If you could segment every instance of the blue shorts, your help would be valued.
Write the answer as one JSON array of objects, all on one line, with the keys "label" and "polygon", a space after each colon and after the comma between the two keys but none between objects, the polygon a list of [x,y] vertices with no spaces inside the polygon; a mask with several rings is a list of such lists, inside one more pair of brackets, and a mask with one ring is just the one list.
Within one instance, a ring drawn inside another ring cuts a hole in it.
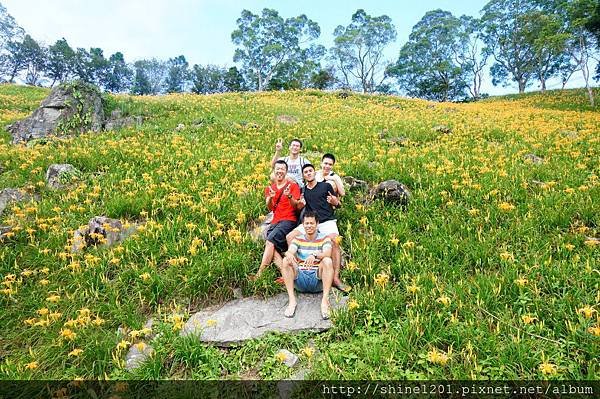
[{"label": "blue shorts", "polygon": [[300,292],[305,292],[314,293],[323,291],[323,287],[321,279],[318,276],[318,268],[312,268],[309,270],[304,270],[301,265],[298,270],[297,276],[294,282],[295,288]]}]

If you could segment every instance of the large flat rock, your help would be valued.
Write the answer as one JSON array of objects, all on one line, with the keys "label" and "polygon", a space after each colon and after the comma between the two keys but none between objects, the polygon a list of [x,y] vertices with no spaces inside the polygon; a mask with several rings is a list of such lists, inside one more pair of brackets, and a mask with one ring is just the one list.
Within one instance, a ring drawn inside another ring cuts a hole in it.
[{"label": "large flat rock", "polygon": [[[271,331],[284,332],[311,331],[320,332],[331,328],[332,324],[331,320],[322,320],[320,310],[321,294],[297,294],[298,304],[294,318],[285,318],[284,313],[288,301],[286,292],[266,299],[258,298],[244,298],[229,302],[220,307],[201,311],[193,315],[187,322],[181,332],[182,336],[195,335],[203,342],[211,343],[221,346],[227,346],[251,339],[257,338]],[[345,306],[348,297],[341,296],[337,291],[331,293],[330,300],[333,310]]]}]

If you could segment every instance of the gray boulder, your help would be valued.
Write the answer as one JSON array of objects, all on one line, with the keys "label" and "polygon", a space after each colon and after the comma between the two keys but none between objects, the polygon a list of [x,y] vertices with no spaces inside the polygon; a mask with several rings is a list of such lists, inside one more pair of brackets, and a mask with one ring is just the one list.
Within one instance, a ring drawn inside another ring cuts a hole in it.
[{"label": "gray boulder", "polygon": [[298,118],[294,116],[282,114],[283,115],[278,115],[276,119],[277,121],[278,122],[287,125],[292,125],[298,122]]},{"label": "gray boulder", "polygon": [[71,252],[77,252],[88,246],[96,246],[101,245],[109,247],[117,244],[123,241],[137,231],[138,226],[134,224],[127,227],[123,226],[120,220],[112,219],[102,216],[96,216],[90,220],[86,228],[75,230]]},{"label": "gray boulder", "polygon": [[544,159],[534,154],[530,154],[532,153],[524,155],[523,159],[527,162],[534,163],[532,164],[539,165],[544,163]]},{"label": "gray boulder", "polygon": [[123,116],[120,110],[113,110],[110,117],[105,121],[104,128],[105,131],[116,130],[128,127],[140,127],[143,121],[143,117],[139,116]]},{"label": "gray boulder", "polygon": [[381,183],[374,188],[371,193],[374,199],[381,199],[387,202],[397,204],[404,206],[408,205],[411,198],[411,194],[408,188],[403,184],[395,180],[388,180]]},{"label": "gray boulder", "polygon": [[6,237],[7,233],[9,233],[12,229],[12,227],[8,226],[0,226],[0,242],[3,242]]},{"label": "gray boulder", "polygon": [[402,136],[400,137],[393,137],[386,140],[390,145],[396,145],[405,146],[409,144],[410,143],[410,139],[406,137]]},{"label": "gray boulder", "polygon": [[48,167],[46,174],[46,182],[48,186],[52,189],[62,189],[67,187],[68,182],[75,178],[79,177],[80,171],[70,164],[53,164]]},{"label": "gray boulder", "polygon": [[132,371],[140,366],[154,353],[154,349],[149,345],[143,342],[141,342],[131,346],[126,356],[126,362],[125,367],[128,371]]},{"label": "gray boulder", "polygon": [[349,189],[352,190],[368,190],[368,183],[365,181],[357,179],[351,176],[344,176],[342,179],[346,185],[348,185]]},{"label": "gray boulder", "polygon": [[[181,332],[182,336],[195,335],[202,341],[225,347],[247,340],[257,338],[271,331],[284,332],[309,331],[321,332],[331,328],[332,324],[331,320],[323,320],[320,312],[321,294],[297,294],[298,304],[294,318],[285,318],[284,313],[288,299],[286,293],[282,293],[266,299],[254,298],[244,298],[229,302],[218,308],[206,309],[194,314],[187,322]],[[332,292],[329,300],[333,309],[344,307],[348,298]]]},{"label": "gray boulder", "polygon": [[452,129],[449,127],[445,125],[438,125],[434,127],[433,128],[432,130],[437,133],[447,134],[451,134],[452,133]]},{"label": "gray boulder", "polygon": [[280,357],[282,360],[283,364],[290,368],[294,367],[298,362],[299,361],[299,357],[295,354],[286,349],[281,349],[277,352],[276,357]]},{"label": "gray boulder", "polygon": [[73,132],[82,132],[90,130],[98,132],[102,129],[104,118],[101,94],[99,89],[93,85],[81,82],[72,82],[56,86],[50,94],[30,116],[7,127],[12,136],[12,142],[15,144],[45,137],[49,135],[62,135]]},{"label": "gray boulder", "polygon": [[4,211],[8,206],[9,204],[14,203],[21,202],[25,202],[33,200],[37,200],[37,196],[32,196],[18,189],[11,188],[7,188],[0,191],[0,217]]}]

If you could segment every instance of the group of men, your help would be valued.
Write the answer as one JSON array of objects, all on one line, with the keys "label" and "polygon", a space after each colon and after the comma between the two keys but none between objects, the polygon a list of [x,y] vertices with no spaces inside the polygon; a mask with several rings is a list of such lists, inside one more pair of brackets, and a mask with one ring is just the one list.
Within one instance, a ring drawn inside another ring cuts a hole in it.
[{"label": "group of men", "polygon": [[297,304],[294,288],[301,292],[323,292],[321,304],[321,317],[328,320],[330,313],[329,293],[332,286],[347,293],[351,289],[340,280],[341,251],[339,243],[339,232],[334,214],[335,208],[341,205],[340,199],[345,193],[341,178],[332,171],[336,156],[328,153],[323,155],[321,162],[321,170],[317,170],[307,159],[301,156],[302,142],[297,139],[292,140],[289,147],[289,156],[280,157],[283,144],[280,138],[275,145],[275,153],[271,162],[273,169],[272,182],[265,190],[266,205],[273,213],[273,218],[267,230],[265,248],[257,277],[273,262],[279,269],[288,294],[288,305],[283,314],[287,317],[294,317]]}]

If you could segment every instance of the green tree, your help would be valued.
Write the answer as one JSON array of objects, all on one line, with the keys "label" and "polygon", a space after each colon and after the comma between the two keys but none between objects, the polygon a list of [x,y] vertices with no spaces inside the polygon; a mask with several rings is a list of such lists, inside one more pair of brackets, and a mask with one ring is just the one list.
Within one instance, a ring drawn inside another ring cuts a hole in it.
[{"label": "green tree", "polygon": [[565,30],[567,35],[566,45],[567,51],[573,64],[582,73],[591,106],[594,106],[595,102],[593,92],[589,82],[590,76],[589,63],[594,51],[598,45],[597,37],[589,29],[589,25],[594,20],[594,16],[597,9],[597,0],[558,0],[553,3],[555,13],[562,16],[566,26]]},{"label": "green tree", "polygon": [[94,74],[91,68],[91,55],[86,49],[82,48],[77,48],[75,54],[74,61],[72,65],[74,74],[76,78],[85,82],[92,83],[94,80]]},{"label": "green tree", "polygon": [[147,95],[152,93],[152,86],[149,78],[146,71],[143,59],[142,61],[136,61],[134,64],[135,73],[131,90],[132,94],[141,95]]},{"label": "green tree", "polygon": [[396,40],[396,30],[390,18],[386,15],[372,17],[360,8],[352,16],[351,23],[345,27],[340,25],[334,31],[334,45],[330,50],[331,57],[334,61],[339,72],[342,85],[347,88],[358,86],[364,93],[372,92],[382,83],[386,76],[382,73],[384,68],[383,52],[386,46]]},{"label": "green tree", "polygon": [[530,0],[490,0],[483,9],[482,24],[484,32],[483,39],[486,45],[486,51],[493,55],[495,61],[490,70],[492,77],[492,81],[494,85],[502,84],[507,85],[512,81],[517,82],[519,93],[523,93],[530,82],[531,78],[535,75],[536,61],[535,51],[531,33],[527,29],[527,14],[535,10],[536,6],[535,2]]},{"label": "green tree", "polygon": [[90,55],[89,59],[88,70],[92,80],[89,82],[97,85],[102,87],[106,79],[106,75],[108,71],[109,65],[109,61],[104,57],[103,50],[99,48],[90,48],[89,55]]},{"label": "green tree", "polygon": [[22,71],[27,68],[28,64],[27,51],[25,45],[25,39],[20,41],[9,41],[6,45],[6,54],[3,54],[2,61],[2,69],[3,73],[7,78],[7,82],[13,83],[17,75]]},{"label": "green tree", "polygon": [[312,76],[317,73],[321,69],[320,60],[327,50],[322,46],[313,46],[307,49],[303,49],[288,60],[280,65],[272,79],[269,81],[268,90],[278,90],[282,89],[287,90],[301,89],[310,87]]},{"label": "green tree", "polygon": [[192,92],[199,94],[209,94],[222,92],[226,91],[225,82],[226,69],[212,65],[202,66],[198,65],[194,65],[191,72]]},{"label": "green tree", "polygon": [[135,94],[157,94],[162,92],[165,87],[165,81],[167,73],[167,63],[163,61],[154,58],[149,60],[139,60],[134,63],[134,67],[136,71],[132,91]]},{"label": "green tree", "polygon": [[438,9],[426,13],[424,17],[414,26],[407,42],[401,49],[397,63],[388,69],[388,74],[396,76],[400,87],[412,96],[434,100],[445,101],[464,98],[467,87],[467,69],[462,69],[457,60],[462,57],[465,50],[461,21],[449,12]]},{"label": "green tree", "polygon": [[39,85],[43,73],[46,68],[47,53],[46,48],[43,47],[29,35],[26,35],[23,41],[23,47],[24,55],[26,60],[27,68],[25,79],[25,83],[31,85]]},{"label": "green tree", "polygon": [[233,92],[238,92],[247,90],[245,81],[243,76],[239,70],[235,67],[230,67],[227,71],[224,76],[224,86],[226,91]]},{"label": "green tree", "polygon": [[73,71],[73,65],[75,61],[75,52],[69,45],[66,40],[63,38],[58,40],[52,45],[48,47],[48,57],[46,67],[46,74],[51,80],[51,87],[53,87],[56,82],[63,83],[68,80]]},{"label": "green tree", "polygon": [[468,16],[464,15],[460,17],[460,25],[458,34],[458,38],[461,42],[461,45],[457,46],[456,61],[463,71],[465,75],[465,80],[470,83],[467,84],[469,92],[473,99],[478,99],[481,95],[481,87],[483,80],[484,71],[489,57],[489,53],[482,50],[482,33],[481,20]]},{"label": "green tree", "polygon": [[127,90],[131,87],[133,75],[134,73],[127,63],[126,63],[123,55],[120,51],[111,55],[108,60],[108,66],[102,82],[102,85],[106,90],[114,93],[123,92]]},{"label": "green tree", "polygon": [[539,79],[542,93],[546,90],[546,83],[547,79],[554,76],[566,67],[569,61],[566,55],[566,44],[568,36],[563,28],[564,26],[559,16],[555,14],[549,14],[543,10],[536,10],[528,13],[523,17],[525,29],[524,30],[528,36],[527,41],[532,43],[533,53],[534,75]]},{"label": "green tree", "polygon": [[323,90],[332,87],[335,81],[334,73],[331,68],[326,69],[320,69],[314,73],[312,75],[310,79],[310,83],[309,87],[316,89]]},{"label": "green tree", "polygon": [[303,51],[303,45],[308,45],[320,35],[320,29],[317,23],[302,15],[293,18],[283,19],[276,10],[264,8],[260,16],[243,9],[241,17],[237,21],[238,28],[231,35],[232,41],[237,47],[234,56],[234,62],[241,62],[244,73],[253,84],[258,91],[264,90],[283,64],[293,61],[295,56]]},{"label": "green tree", "polygon": [[183,92],[187,83],[189,79],[188,63],[183,55],[181,55],[174,58],[169,59],[167,63],[167,75],[165,81],[165,86],[166,92],[171,93],[176,93]]},{"label": "green tree", "polygon": [[[22,42],[25,31],[20,27],[12,16],[8,12],[4,6],[0,3],[0,79],[4,79],[8,75],[9,77],[14,69],[14,59],[10,58],[11,54],[15,52],[17,44]],[[14,75],[10,80],[14,80]]]}]

